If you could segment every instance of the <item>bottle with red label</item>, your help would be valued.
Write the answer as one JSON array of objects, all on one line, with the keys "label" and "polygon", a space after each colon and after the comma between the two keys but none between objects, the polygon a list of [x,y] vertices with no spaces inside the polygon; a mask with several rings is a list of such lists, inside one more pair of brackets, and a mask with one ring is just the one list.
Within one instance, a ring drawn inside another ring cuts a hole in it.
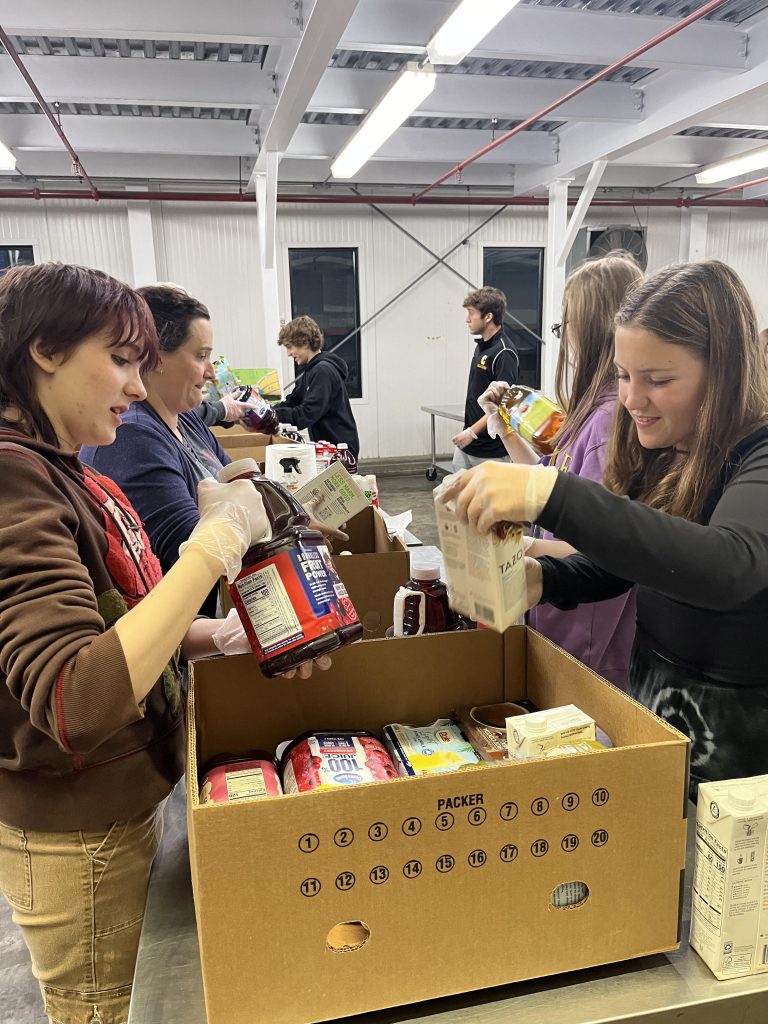
[{"label": "bottle with red label", "polygon": [[400,587],[394,598],[393,636],[409,636],[450,631],[458,631],[468,629],[469,625],[466,619],[449,607],[447,586],[440,578],[440,569],[438,565],[425,565],[411,568],[411,578],[404,587]]},{"label": "bottle with red label", "polygon": [[332,457],[332,461],[336,461],[344,465],[350,474],[356,474],[358,470],[358,465],[356,457],[351,451],[346,443],[340,442],[336,447],[335,455]]},{"label": "bottle with red label", "polygon": [[230,587],[231,596],[263,675],[273,677],[360,638],[363,628],[345,588],[338,575],[322,533],[309,528],[309,515],[291,493],[280,484],[262,477],[254,459],[242,459],[223,467],[218,474],[221,482],[248,478],[261,494],[271,527],[270,537],[250,547],[244,556],[240,572]]}]

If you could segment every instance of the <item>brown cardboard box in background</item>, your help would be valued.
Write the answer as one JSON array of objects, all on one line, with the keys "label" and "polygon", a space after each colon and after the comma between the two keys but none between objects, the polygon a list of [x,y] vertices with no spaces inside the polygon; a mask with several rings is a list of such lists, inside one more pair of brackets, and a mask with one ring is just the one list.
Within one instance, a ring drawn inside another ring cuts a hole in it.
[{"label": "brown cardboard box in background", "polygon": [[[251,656],[211,659],[191,666],[188,807],[190,851],[208,1024],[304,1024],[669,950],[678,946],[685,845],[688,740],[533,631],[516,626],[502,636],[486,630],[359,643],[334,653],[332,669],[307,681],[263,678]],[[307,730],[369,729],[377,734],[389,722],[429,723],[463,704],[497,703],[526,696],[543,708],[574,702],[597,720],[615,742],[615,749],[568,757],[480,766],[454,773],[224,805],[198,804],[199,766],[216,753],[274,746]],[[555,887],[574,881],[586,883],[590,894],[580,906],[557,910],[551,903]]]},{"label": "brown cardboard box in background", "polygon": [[[406,583],[410,574],[409,552],[405,544],[398,538],[389,538],[381,512],[369,505],[350,520],[345,529],[349,536],[349,542],[334,541],[333,561],[344,584],[364,629],[363,640],[381,638],[393,623],[394,596],[398,588]],[[227,614],[233,605],[226,580],[222,579],[220,586],[220,598],[223,614]],[[340,550],[351,550],[352,555],[341,555]]]},{"label": "brown cardboard box in background", "polygon": [[266,456],[266,448],[271,444],[293,443],[287,438],[250,431],[236,423],[231,428],[215,427],[211,428],[214,435],[221,446],[233,461],[245,458],[254,458],[259,464],[263,473]]}]

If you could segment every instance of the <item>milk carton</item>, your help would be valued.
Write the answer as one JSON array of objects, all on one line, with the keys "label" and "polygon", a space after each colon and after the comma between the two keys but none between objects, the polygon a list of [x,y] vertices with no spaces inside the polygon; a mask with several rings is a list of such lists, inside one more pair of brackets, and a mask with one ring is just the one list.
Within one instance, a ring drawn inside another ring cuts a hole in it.
[{"label": "milk carton", "polygon": [[571,745],[583,741],[596,741],[596,728],[594,720],[574,705],[567,705],[562,707],[506,718],[507,744],[510,758],[518,760],[545,756],[566,745]]},{"label": "milk carton", "polygon": [[766,837],[768,833],[768,775],[742,779],[700,784],[698,795],[690,943],[720,981],[751,974],[768,972],[768,863]]},{"label": "milk carton", "polygon": [[457,517],[453,501],[446,504],[439,500],[443,490],[456,477],[448,476],[434,492],[436,516],[451,608],[499,632],[514,624],[528,608],[522,527],[510,524],[498,524],[490,533],[481,535],[471,525],[462,523]]}]

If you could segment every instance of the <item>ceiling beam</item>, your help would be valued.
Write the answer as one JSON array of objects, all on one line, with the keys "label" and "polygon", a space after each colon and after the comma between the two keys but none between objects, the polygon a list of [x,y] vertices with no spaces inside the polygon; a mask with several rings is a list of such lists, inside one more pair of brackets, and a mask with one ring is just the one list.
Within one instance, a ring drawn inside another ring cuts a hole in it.
[{"label": "ceiling beam", "polygon": [[701,77],[691,72],[669,72],[654,77],[645,89],[645,108],[642,122],[632,127],[609,125],[602,131],[592,130],[588,132],[574,125],[560,133],[560,158],[555,168],[531,168],[516,177],[515,194],[524,194],[564,176],[572,176],[574,172],[599,159],[613,160],[637,152],[650,144],[700,122],[708,117],[717,118],[717,110],[725,105],[733,109],[733,102],[768,94],[768,20],[765,19],[750,32],[750,69],[741,73],[719,76],[703,88]]},{"label": "ceiling beam", "polygon": [[[595,64],[605,65],[646,42],[665,27],[674,24],[674,19],[547,7],[519,6],[512,10],[472,53],[472,57]],[[448,13],[442,0],[422,0],[417,5],[410,0],[361,0],[340,45],[347,49],[422,53],[435,28]],[[683,34],[674,37],[633,61],[634,66],[657,68],[699,69],[704,71],[745,69],[747,56],[746,33],[736,27],[722,23],[704,22],[693,25]]]},{"label": "ceiling beam", "polygon": [[317,0],[305,28],[284,82],[279,75],[277,81],[279,97],[263,138],[257,168],[260,172],[266,170],[270,152],[282,153],[286,150],[328,65],[340,38],[359,0]]},{"label": "ceiling beam", "polygon": [[[487,131],[455,129],[426,129],[411,127],[398,129],[376,152],[373,162],[386,160],[423,162],[442,160],[450,161],[465,152],[479,149],[490,141],[491,133]],[[334,158],[356,130],[353,126],[302,123],[298,128],[286,152],[286,156],[311,159]],[[554,162],[557,155],[557,135],[544,132],[523,132],[510,141],[508,146],[500,147],[489,155],[489,162],[508,164],[520,162],[527,163]],[[2,123],[0,118],[0,137],[2,137]]]},{"label": "ceiling beam", "polygon": [[[418,110],[419,116],[485,117],[522,118],[562,96],[573,83],[560,80],[498,76],[493,77],[455,74],[437,74],[434,90]],[[331,112],[366,113],[377,103],[397,77],[396,72],[380,71],[359,71],[330,67],[321,80],[308,109]],[[556,119],[627,121],[639,122],[642,115],[642,93],[637,89],[618,83],[599,83],[551,115]]]},{"label": "ceiling beam", "polygon": [[26,4],[9,4],[13,9],[3,19],[3,26],[10,35],[30,35],[180,40],[185,41],[223,41],[264,44],[278,43],[299,37],[300,31],[296,10],[288,0],[270,3],[254,3],[250,0],[219,0],[213,5],[185,0],[131,0],[130,4],[121,0],[100,0],[97,5],[90,0],[36,0]]},{"label": "ceiling beam", "polygon": [[[247,183],[255,161],[254,157],[239,158],[235,156],[191,156],[181,151],[175,154],[131,153],[116,151],[110,153],[82,151],[81,156],[91,175],[98,179],[130,179],[144,183],[158,181],[196,182],[209,181],[239,182],[241,170],[243,189]],[[58,187],[68,187],[74,180],[71,175],[71,160],[63,149],[57,150],[17,150],[17,172],[33,179],[65,178],[65,182],[58,183]],[[0,179],[7,185],[13,179],[10,175]]]}]

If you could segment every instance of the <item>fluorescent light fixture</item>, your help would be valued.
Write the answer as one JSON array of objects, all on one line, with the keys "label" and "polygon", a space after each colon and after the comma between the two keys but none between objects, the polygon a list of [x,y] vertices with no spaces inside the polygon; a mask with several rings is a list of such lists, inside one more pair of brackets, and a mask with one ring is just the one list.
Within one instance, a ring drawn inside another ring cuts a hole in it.
[{"label": "fluorescent light fixture", "polygon": [[435,83],[435,72],[429,65],[421,68],[415,63],[409,63],[377,105],[372,109],[331,165],[331,172],[334,178],[349,179],[383,144],[403,122],[423,101],[433,91]]},{"label": "fluorescent light fixture", "polygon": [[0,171],[13,171],[16,167],[16,159],[12,152],[0,141]]},{"label": "fluorescent light fixture", "polygon": [[520,0],[463,0],[439,29],[427,45],[427,53],[431,64],[459,64]]},{"label": "fluorescent light fixture", "polygon": [[723,181],[737,176],[768,167],[768,145],[745,153],[739,156],[727,159],[714,164],[696,174],[696,180],[698,184],[707,185]]}]

